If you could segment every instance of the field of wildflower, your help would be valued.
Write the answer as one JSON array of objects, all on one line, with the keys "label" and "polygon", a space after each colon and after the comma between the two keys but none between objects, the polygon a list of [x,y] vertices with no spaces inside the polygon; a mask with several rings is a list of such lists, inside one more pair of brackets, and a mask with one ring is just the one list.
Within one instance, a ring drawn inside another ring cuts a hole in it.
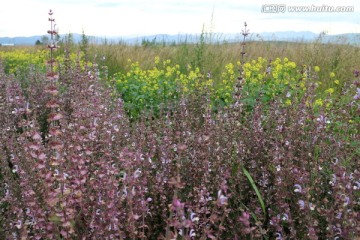
[{"label": "field of wildflower", "polygon": [[[210,43],[203,40],[196,44],[127,46],[123,44],[90,45],[86,40],[79,44],[64,42],[50,42],[49,46],[0,48],[0,201],[0,239],[357,239],[360,235],[360,170],[360,72],[359,46],[345,44],[246,42],[246,28],[243,42],[234,44],[224,43]],[[56,32],[49,31],[52,40]]]}]

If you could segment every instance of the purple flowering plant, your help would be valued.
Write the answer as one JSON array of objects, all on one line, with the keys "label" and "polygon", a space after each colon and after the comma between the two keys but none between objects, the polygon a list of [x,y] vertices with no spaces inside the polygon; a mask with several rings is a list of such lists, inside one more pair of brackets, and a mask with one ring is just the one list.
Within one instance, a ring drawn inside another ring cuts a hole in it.
[{"label": "purple flowering plant", "polygon": [[[162,108],[160,115],[155,116],[148,112],[134,122],[126,113],[121,96],[114,93],[113,88],[100,79],[98,65],[72,66],[64,72],[55,72],[53,54],[57,45],[53,42],[49,44],[50,52],[47,75],[33,71],[29,76],[30,86],[25,90],[14,75],[6,74],[0,62],[0,163],[0,239],[353,239],[360,235],[359,194],[360,187],[358,113],[359,88],[343,89],[354,98],[341,108],[334,105],[313,110],[315,84],[307,83],[305,92],[297,104],[285,106],[280,96],[267,103],[257,102],[250,113],[243,105],[243,73],[240,69],[233,105],[213,111],[209,105],[210,97],[206,95],[198,96],[194,93],[179,102]],[[53,12],[49,12],[52,36],[57,33],[53,30]],[[241,48],[242,61],[245,55],[244,43]],[[335,126],[342,119],[344,124]],[[245,28],[244,38],[249,34]]]}]

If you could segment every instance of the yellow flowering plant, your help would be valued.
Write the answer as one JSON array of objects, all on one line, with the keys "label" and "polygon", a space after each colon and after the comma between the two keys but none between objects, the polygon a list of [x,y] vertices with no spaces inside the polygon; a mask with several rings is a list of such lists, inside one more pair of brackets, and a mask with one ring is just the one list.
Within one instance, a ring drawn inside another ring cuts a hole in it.
[{"label": "yellow flowering plant", "polygon": [[[46,69],[45,69],[47,58],[48,60],[49,54],[47,50],[24,48],[17,48],[10,51],[0,51],[0,59],[4,61],[5,69],[5,73],[16,74],[25,74],[31,69],[36,69],[41,71],[45,73]],[[76,53],[72,52],[67,56],[63,53],[57,54],[54,59],[57,63],[54,67],[54,71],[60,71],[62,67],[67,64],[74,66],[80,65],[83,71],[86,65],[88,66],[92,64],[83,60],[84,53],[82,52]]]},{"label": "yellow flowering plant", "polygon": [[22,49],[13,49],[15,50],[7,51],[0,51],[0,59],[4,60],[5,68],[5,73],[11,73],[15,74],[21,72],[26,71],[31,67],[35,67],[44,71],[45,71],[45,66],[46,60],[48,56],[48,52],[45,50],[35,50],[37,51]]},{"label": "yellow flowering plant", "polygon": [[[176,101],[181,97],[185,97],[192,94],[198,95],[205,92],[210,94],[212,109],[229,105],[234,102],[234,87],[239,76],[238,69],[242,68],[244,80],[241,87],[242,95],[241,101],[251,110],[257,101],[267,103],[279,97],[284,106],[289,106],[297,103],[304,95],[309,78],[304,69],[298,67],[295,62],[291,61],[287,58],[282,59],[276,58],[273,62],[261,57],[255,60],[242,64],[239,62],[236,64],[230,63],[226,64],[220,79],[213,80],[210,75],[206,76],[197,68],[188,67],[186,71],[182,70],[178,64],[173,63],[169,60],[161,60],[157,55],[154,59],[154,67],[150,69],[143,69],[139,62],[132,62],[129,58],[128,62],[130,71],[124,72],[119,72],[114,75],[113,79],[119,92],[124,100],[126,110],[132,116],[137,117],[144,109],[151,109],[158,111],[161,104]],[[330,96],[335,92],[334,88],[328,88],[325,93]],[[322,105],[319,100],[312,107],[317,107]],[[320,70],[315,67],[315,73]]]},{"label": "yellow flowering plant", "polygon": [[139,62],[133,62],[129,59],[130,69],[127,73],[117,73],[113,76],[117,89],[120,93],[124,101],[126,111],[133,117],[137,118],[142,111],[152,109],[157,112],[162,104],[178,100],[180,96],[192,94],[212,87],[212,79],[205,79],[199,68],[191,69],[184,73],[180,71],[180,67],[178,64],[174,64],[169,60],[165,60],[161,62],[159,57],[154,58],[155,67],[147,70],[142,69]]},{"label": "yellow flowering plant", "polygon": [[298,69],[296,63],[286,58],[283,59],[277,58],[273,61],[268,61],[260,56],[258,59],[248,62],[243,65],[244,79],[245,80],[243,88],[243,102],[251,109],[257,101],[261,101],[262,103],[266,103],[272,100],[276,97],[285,94],[288,96],[284,103],[289,106],[294,100],[293,100],[296,96],[300,97],[305,89],[305,82],[306,80]]}]

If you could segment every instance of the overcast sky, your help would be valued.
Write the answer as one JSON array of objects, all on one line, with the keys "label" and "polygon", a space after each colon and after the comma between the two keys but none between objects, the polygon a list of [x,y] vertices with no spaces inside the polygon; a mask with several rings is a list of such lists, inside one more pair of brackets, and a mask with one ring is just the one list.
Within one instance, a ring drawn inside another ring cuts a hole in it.
[{"label": "overcast sky", "polygon": [[[325,31],[330,34],[347,33],[360,33],[360,0],[345,0],[341,1],[327,0],[318,1],[298,0],[293,1],[279,0],[158,0],[1,0],[0,7],[0,37],[5,37],[41,35],[45,35],[49,27],[48,14],[49,9],[53,10],[57,25],[60,34],[84,32],[88,35],[109,36],[134,36],[157,34],[200,33],[204,24],[206,32],[239,33],[245,20],[251,32],[296,31],[311,31],[317,33]],[[287,11],[289,6],[350,6],[354,7],[354,12],[338,13],[340,12],[295,13]],[[263,4],[286,4],[286,9],[284,13],[265,13],[261,10],[270,11],[268,5]]]}]

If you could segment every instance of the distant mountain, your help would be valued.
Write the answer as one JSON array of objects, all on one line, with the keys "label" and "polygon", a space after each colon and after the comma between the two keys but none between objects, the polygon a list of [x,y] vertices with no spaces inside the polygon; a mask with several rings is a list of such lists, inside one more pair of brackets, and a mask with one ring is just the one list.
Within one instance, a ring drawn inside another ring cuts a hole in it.
[{"label": "distant mountain", "polygon": [[[321,35],[308,31],[294,32],[296,31],[286,31],[282,32],[272,32],[252,33],[247,40],[258,41],[280,41],[303,42],[319,41],[325,43],[339,43],[360,44],[360,33],[350,33],[334,35]],[[111,37],[92,36],[88,36],[91,43],[95,43],[99,44],[106,43],[121,43],[133,45],[150,44],[158,44],[165,43],[169,44],[188,43],[197,43],[200,39],[200,34],[179,34],[175,35],[161,34],[155,34],[157,35],[135,36]],[[0,44],[5,45],[5,44],[24,45],[34,45],[38,41],[42,41],[45,36],[17,37],[10,38],[8,37],[0,37]],[[208,33],[204,36],[207,42],[238,42],[242,40],[242,35],[239,33],[236,34]],[[77,43],[81,41],[82,35],[73,33],[72,36],[73,41]],[[70,34],[64,34],[60,36],[62,40]]]},{"label": "distant mountain", "polygon": [[[12,45],[35,45],[36,41],[42,41],[44,37],[48,39],[50,37],[47,35],[41,35],[43,36],[37,35],[37,36],[23,37],[0,37],[0,44],[5,45],[9,44]],[[71,34],[73,38],[74,42],[79,42],[81,39],[82,34],[78,34],[74,33],[75,34]],[[63,34],[59,36],[62,38],[63,38],[69,34]]]},{"label": "distant mountain", "polygon": [[41,36],[34,36],[30,37],[1,37],[0,40],[0,44],[6,44],[23,45],[34,45],[36,41],[41,39]]},{"label": "distant mountain", "polygon": [[286,31],[284,32],[264,32],[256,34],[256,38],[257,37],[262,40],[271,41],[311,41],[316,39],[316,38],[320,35],[309,31],[302,31],[298,32],[292,31]]},{"label": "distant mountain", "polygon": [[[318,34],[308,31],[297,32],[293,31],[288,31],[284,32],[270,32],[254,33],[250,34],[247,40],[254,41],[278,41],[301,42],[306,42],[319,41],[323,43],[339,43],[360,44],[360,33],[350,33],[334,35]],[[174,35],[162,34],[153,35],[133,37],[124,37],[120,38],[118,37],[108,38],[107,41],[115,43],[122,42],[127,44],[166,43],[194,43],[199,42],[200,38],[200,34],[182,34]],[[205,41],[214,43],[219,42],[238,42],[242,41],[243,37],[240,33],[225,34],[219,33],[214,33],[210,34],[205,34]],[[94,38],[100,40],[100,43],[104,41],[96,37]]]},{"label": "distant mountain", "polygon": [[327,42],[331,42],[338,43],[347,42],[351,44],[360,44],[360,33],[346,33],[348,34],[330,35],[326,35],[324,36],[324,40]]}]

